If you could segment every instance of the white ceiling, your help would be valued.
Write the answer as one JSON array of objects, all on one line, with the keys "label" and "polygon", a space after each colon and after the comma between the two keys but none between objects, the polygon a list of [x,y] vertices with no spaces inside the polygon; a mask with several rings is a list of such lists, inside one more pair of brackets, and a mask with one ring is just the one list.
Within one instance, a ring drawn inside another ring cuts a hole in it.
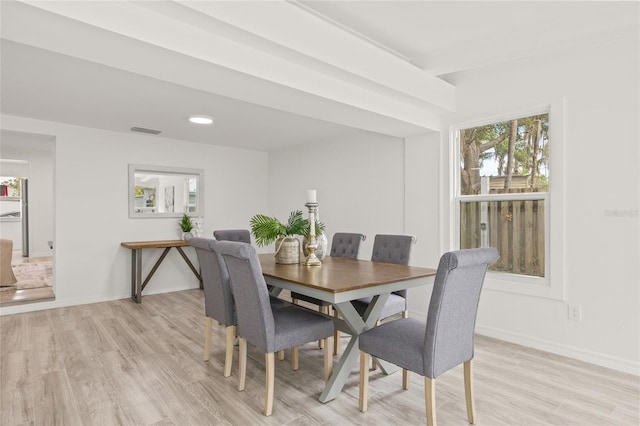
[{"label": "white ceiling", "polygon": [[[400,137],[438,129],[438,115],[455,110],[455,88],[449,84],[453,73],[610,41],[616,38],[638,36],[638,4],[634,2],[491,2],[369,1],[153,2],[27,2],[1,1],[1,113],[125,132],[133,126],[159,129],[162,137],[270,151],[298,144],[316,142],[353,132],[369,131]],[[197,113],[215,116],[214,126],[195,126],[185,121],[188,115]]]}]

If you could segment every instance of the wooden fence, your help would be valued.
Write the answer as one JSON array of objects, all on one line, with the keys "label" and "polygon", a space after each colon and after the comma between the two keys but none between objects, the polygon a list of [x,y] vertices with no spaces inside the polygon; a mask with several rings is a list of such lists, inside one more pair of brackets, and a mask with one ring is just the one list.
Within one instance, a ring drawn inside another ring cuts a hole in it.
[{"label": "wooden fence", "polygon": [[473,248],[485,245],[496,248],[500,254],[500,258],[492,265],[491,270],[543,277],[545,270],[545,239],[544,200],[513,200],[515,201],[467,202],[462,202],[460,207],[461,239],[460,248]]}]

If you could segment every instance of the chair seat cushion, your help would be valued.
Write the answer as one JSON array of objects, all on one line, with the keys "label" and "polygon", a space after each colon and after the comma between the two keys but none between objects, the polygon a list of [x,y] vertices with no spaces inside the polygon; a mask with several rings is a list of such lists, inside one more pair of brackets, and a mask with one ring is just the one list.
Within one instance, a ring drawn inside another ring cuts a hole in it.
[{"label": "chair seat cushion", "polygon": [[[382,320],[391,316],[399,314],[406,310],[407,310],[407,299],[401,296],[395,294],[391,294],[386,302],[378,319]],[[366,297],[352,301],[352,303],[359,314],[362,316],[371,302],[373,297]]]},{"label": "chair seat cushion", "polygon": [[291,294],[291,298],[293,299],[297,299],[303,301],[320,306],[326,306],[330,305],[330,303],[325,301],[320,300],[312,297],[301,294],[300,293],[292,292]]},{"label": "chair seat cushion", "polygon": [[332,336],[334,331],[333,322],[331,318],[313,311],[293,305],[273,310],[273,314],[275,330],[275,348],[270,348],[274,352],[282,350]]},{"label": "chair seat cushion", "polygon": [[285,301],[274,296],[269,296],[270,298],[270,305],[272,309],[278,309],[286,307],[292,305],[290,304]]},{"label": "chair seat cushion", "polygon": [[381,359],[424,376],[424,362],[423,358],[426,327],[425,322],[410,318],[406,318],[388,322],[363,332],[359,337],[359,346],[360,350]]}]

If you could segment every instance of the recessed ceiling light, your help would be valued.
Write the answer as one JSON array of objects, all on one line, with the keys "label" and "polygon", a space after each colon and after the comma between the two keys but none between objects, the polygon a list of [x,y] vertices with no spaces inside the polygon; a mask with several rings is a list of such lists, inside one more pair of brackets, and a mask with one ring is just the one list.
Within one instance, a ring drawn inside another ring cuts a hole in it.
[{"label": "recessed ceiling light", "polygon": [[191,123],[200,124],[204,124],[208,125],[213,123],[213,118],[209,116],[203,115],[192,115],[188,118]]}]

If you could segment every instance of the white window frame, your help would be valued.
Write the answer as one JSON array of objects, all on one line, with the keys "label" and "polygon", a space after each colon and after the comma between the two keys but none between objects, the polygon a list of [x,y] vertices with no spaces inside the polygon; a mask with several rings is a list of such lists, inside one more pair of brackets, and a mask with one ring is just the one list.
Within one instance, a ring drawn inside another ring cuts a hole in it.
[{"label": "white window frame", "polygon": [[[500,114],[470,121],[461,122],[450,127],[450,156],[452,160],[451,175],[451,209],[454,220],[450,236],[450,246],[456,249],[460,249],[460,201],[530,200],[535,199],[544,199],[545,217],[545,277],[540,277],[504,272],[488,271],[485,281],[484,289],[541,297],[557,300],[565,300],[564,271],[564,238],[565,162],[565,112],[564,99],[557,99],[550,102],[509,109],[508,113]],[[459,136],[460,130],[536,115],[549,113],[549,192],[508,194],[468,195],[460,196],[460,157]]]}]

